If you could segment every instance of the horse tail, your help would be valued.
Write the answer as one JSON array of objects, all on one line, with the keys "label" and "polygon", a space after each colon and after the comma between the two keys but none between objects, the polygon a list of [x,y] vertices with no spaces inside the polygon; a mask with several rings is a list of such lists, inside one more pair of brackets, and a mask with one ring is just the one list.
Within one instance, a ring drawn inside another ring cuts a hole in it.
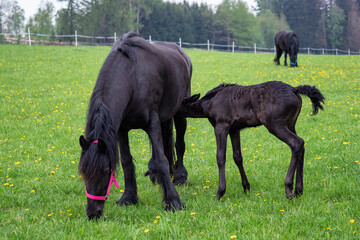
[{"label": "horse tail", "polygon": [[174,171],[174,162],[175,164],[174,149],[173,130],[173,120],[171,119],[162,123],[161,122],[162,135],[163,141],[164,153],[169,162],[171,176],[173,175]]},{"label": "horse tail", "polygon": [[179,113],[183,115],[184,117],[197,118],[205,118],[207,117],[201,104],[201,101],[198,101],[200,97],[200,94],[197,94],[190,97],[184,99],[179,109]]},{"label": "horse tail", "polygon": [[298,94],[305,95],[309,97],[312,103],[313,107],[313,115],[317,114],[318,113],[318,109],[324,110],[322,105],[320,104],[323,103],[324,105],[324,101],[325,99],[321,92],[315,86],[303,85],[295,88],[294,87],[294,92]]}]

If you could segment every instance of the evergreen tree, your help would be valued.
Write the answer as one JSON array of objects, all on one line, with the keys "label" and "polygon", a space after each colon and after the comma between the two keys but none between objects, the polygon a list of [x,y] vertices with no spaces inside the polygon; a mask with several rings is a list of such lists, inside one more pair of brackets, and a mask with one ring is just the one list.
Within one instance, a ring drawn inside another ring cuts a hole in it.
[{"label": "evergreen tree", "polygon": [[331,7],[327,21],[328,35],[328,39],[329,45],[333,48],[341,48],[341,44],[342,44],[344,39],[343,36],[345,17],[344,10],[337,6],[337,4],[332,4]]}]

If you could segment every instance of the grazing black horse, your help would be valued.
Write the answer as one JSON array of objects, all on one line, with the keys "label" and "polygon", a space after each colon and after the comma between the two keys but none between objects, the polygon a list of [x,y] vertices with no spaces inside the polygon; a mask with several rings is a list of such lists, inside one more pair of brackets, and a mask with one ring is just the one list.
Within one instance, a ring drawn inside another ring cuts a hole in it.
[{"label": "grazing black horse", "polygon": [[299,41],[297,36],[294,32],[280,31],[275,36],[276,56],[277,57],[273,60],[277,65],[281,65],[279,61],[283,51],[285,52],[285,58],[284,65],[287,66],[287,54],[289,54],[290,60],[290,67],[296,67],[298,66],[297,61],[297,56],[299,49]]},{"label": "grazing black horse", "polygon": [[85,135],[80,137],[80,143],[82,150],[79,165],[79,171],[84,179],[88,198],[86,211],[89,219],[101,217],[105,201],[95,199],[106,199],[116,171],[116,167],[119,161],[118,144],[120,149],[122,170],[124,174],[125,188],[124,193],[118,203],[120,205],[136,204],[138,200],[135,168],[129,146],[128,133],[130,129],[143,129],[149,136],[152,146],[152,156],[149,163],[149,169],[147,173],[156,177],[163,189],[165,206],[165,210],[182,210],[183,206],[178,193],[172,183],[170,173],[173,164],[172,153],[172,124],[173,118],[177,132],[175,146],[178,159],[174,175],[174,183],[182,183],[186,181],[187,173],[183,165],[183,156],[185,149],[184,135],[186,130],[186,118],[176,113],[185,97],[190,97],[190,83],[192,72],[192,65],[189,57],[181,48],[174,44],[161,42],[149,43],[136,33],[127,33],[119,38],[112,48],[101,69],[90,100]]},{"label": "grazing black horse", "polygon": [[[291,162],[285,180],[285,191],[287,198],[291,199],[302,194],[303,188],[304,140],[297,135],[295,129],[295,125],[302,106],[302,101],[300,94],[308,96],[311,100],[313,105],[313,114],[317,113],[319,108],[323,110],[324,97],[317,88],[306,85],[294,87],[279,81],[272,81],[252,86],[241,86],[233,84],[223,84],[208,92],[203,98],[199,99],[200,93],[184,100],[180,109],[183,115],[187,117],[198,118],[208,118],[215,130],[217,149],[217,163],[219,170],[219,185],[217,196],[219,199],[225,194],[226,188],[225,169],[226,155],[227,135],[229,134],[231,139],[233,150],[233,158],[240,172],[244,191],[250,190],[250,185],[247,179],[243,166],[243,159],[241,154],[240,141],[240,130],[249,127],[254,127],[263,125],[274,135],[289,146],[292,152]],[[296,180],[295,193],[292,192],[294,180],[295,171],[296,169]]]}]

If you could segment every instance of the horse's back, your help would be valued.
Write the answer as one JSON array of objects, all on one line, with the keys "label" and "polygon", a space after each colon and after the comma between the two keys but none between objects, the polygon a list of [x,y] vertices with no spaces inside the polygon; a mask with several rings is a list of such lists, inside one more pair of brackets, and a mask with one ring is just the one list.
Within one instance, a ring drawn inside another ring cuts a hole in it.
[{"label": "horse's back", "polygon": [[[122,64],[125,62],[130,62],[130,69],[127,76],[118,76],[116,81],[118,85],[122,85],[126,84],[130,87],[121,91],[131,91],[131,96],[124,119],[128,124],[135,119],[148,119],[149,112],[154,111],[158,113],[161,121],[170,119],[177,111],[181,103],[184,98],[190,96],[190,90],[191,70],[192,68],[190,59],[184,51],[175,44],[162,42],[158,42],[150,43],[138,35],[130,33],[122,36],[114,46],[112,51],[116,50],[122,53],[118,56],[119,60],[118,64]],[[113,66],[109,71],[116,71]]]}]

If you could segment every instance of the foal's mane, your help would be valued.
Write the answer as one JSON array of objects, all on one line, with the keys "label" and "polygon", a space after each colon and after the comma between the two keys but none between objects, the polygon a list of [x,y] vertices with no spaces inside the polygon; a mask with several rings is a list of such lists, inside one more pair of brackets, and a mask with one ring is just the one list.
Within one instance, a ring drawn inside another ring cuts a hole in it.
[{"label": "foal's mane", "polygon": [[203,100],[208,100],[212,98],[219,92],[225,88],[226,88],[230,86],[238,86],[235,84],[228,84],[224,83],[222,84],[221,84],[217,87],[216,87],[213,89],[207,92],[202,99]]}]

